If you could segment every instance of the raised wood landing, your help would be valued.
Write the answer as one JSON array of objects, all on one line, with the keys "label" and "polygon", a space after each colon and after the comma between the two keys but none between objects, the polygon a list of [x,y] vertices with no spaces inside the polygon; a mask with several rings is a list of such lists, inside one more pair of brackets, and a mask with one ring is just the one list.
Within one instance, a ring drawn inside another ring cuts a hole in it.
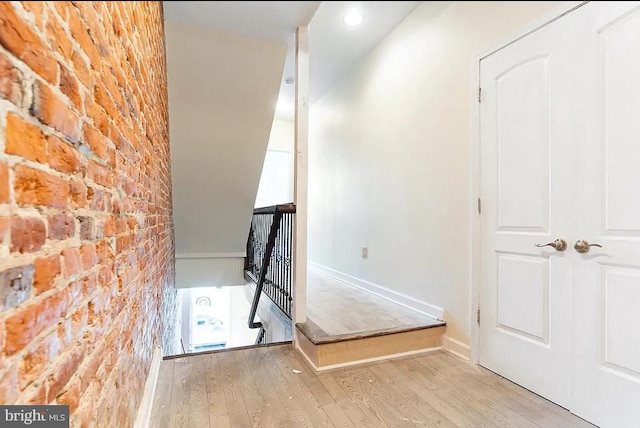
[{"label": "raised wood landing", "polygon": [[[309,327],[314,324],[310,321],[306,323],[296,325],[296,343],[298,348],[312,368],[316,370],[325,370],[343,366],[363,363],[378,359],[394,357],[439,349],[442,344],[442,339],[445,329],[444,325],[436,326],[411,326],[403,329],[383,330],[353,334],[330,336],[325,335],[316,327]],[[318,336],[310,334],[310,330]]]},{"label": "raised wood landing", "polygon": [[445,353],[437,352],[317,373],[309,369],[290,345],[238,350],[162,361],[149,427],[166,427],[231,428],[256,426],[273,427],[411,427],[518,427],[529,428],[550,427],[579,428],[592,426],[567,411],[495,374]]},{"label": "raised wood landing", "polygon": [[407,328],[409,326],[420,326],[443,325],[441,321],[392,302],[386,299],[365,291],[313,269],[309,269],[307,283],[307,317],[328,336],[334,336],[359,333]]},{"label": "raised wood landing", "polygon": [[339,280],[314,269],[310,269],[308,276],[308,313],[307,322],[296,324],[296,342],[299,349],[315,369],[322,370],[342,365],[359,363],[381,358],[441,348],[445,328],[445,323]]}]

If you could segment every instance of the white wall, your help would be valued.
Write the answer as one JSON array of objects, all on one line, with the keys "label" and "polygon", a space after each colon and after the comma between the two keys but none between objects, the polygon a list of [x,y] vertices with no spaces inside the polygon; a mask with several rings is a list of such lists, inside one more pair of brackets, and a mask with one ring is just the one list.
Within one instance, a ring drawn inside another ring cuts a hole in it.
[{"label": "white wall", "polygon": [[294,149],[294,122],[290,120],[274,119],[269,138],[268,145],[268,150],[274,150],[287,151],[292,153]]},{"label": "white wall", "polygon": [[174,216],[177,253],[212,253],[244,251],[245,243],[264,156],[268,143],[287,47],[224,33],[169,24],[166,26]]},{"label": "white wall", "polygon": [[287,50],[286,46],[210,30],[168,23],[166,27],[173,198],[177,265],[176,283],[178,287],[234,285],[243,284],[241,264],[260,176],[271,128]]},{"label": "white wall", "polygon": [[[263,166],[256,198],[255,207],[260,207],[293,202],[293,197],[294,137],[294,122],[289,120],[284,120],[276,119],[273,123],[267,149],[267,154]],[[274,154],[284,159],[285,165],[276,164],[273,162],[280,159],[273,158]]]},{"label": "white wall", "polygon": [[[466,343],[469,339],[471,171],[470,165],[472,70],[472,58],[557,6],[560,2],[456,2],[434,14],[442,5],[425,2],[417,8],[366,57],[311,108],[309,168],[309,257],[312,261],[445,309],[449,336]],[[368,246],[368,259],[361,259],[361,246]]]}]

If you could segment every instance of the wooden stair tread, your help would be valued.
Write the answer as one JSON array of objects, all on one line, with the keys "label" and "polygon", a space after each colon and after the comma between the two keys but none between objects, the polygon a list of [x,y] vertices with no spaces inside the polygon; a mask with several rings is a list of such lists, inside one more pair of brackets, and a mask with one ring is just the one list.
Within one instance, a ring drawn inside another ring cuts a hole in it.
[{"label": "wooden stair tread", "polygon": [[446,322],[438,320],[428,323],[414,324],[392,327],[384,329],[373,330],[342,334],[332,335],[327,333],[310,319],[303,323],[297,323],[296,326],[300,332],[306,336],[314,345],[333,343],[367,338],[381,336],[389,335],[417,330],[441,327],[446,326]]}]

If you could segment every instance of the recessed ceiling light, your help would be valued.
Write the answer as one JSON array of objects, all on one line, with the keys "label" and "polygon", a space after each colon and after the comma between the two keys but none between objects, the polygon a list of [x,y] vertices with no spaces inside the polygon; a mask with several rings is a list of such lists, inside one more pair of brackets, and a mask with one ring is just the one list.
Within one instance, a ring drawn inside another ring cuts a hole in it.
[{"label": "recessed ceiling light", "polygon": [[351,26],[356,26],[362,23],[363,19],[363,17],[362,13],[358,10],[353,9],[349,11],[343,16],[343,21],[346,25]]}]

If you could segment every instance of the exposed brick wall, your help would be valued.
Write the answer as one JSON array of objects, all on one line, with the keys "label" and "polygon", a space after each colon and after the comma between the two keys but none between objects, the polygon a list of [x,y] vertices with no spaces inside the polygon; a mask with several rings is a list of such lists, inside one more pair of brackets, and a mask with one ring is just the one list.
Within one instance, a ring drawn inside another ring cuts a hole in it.
[{"label": "exposed brick wall", "polygon": [[177,297],[173,286],[174,274],[165,56],[161,3],[155,2],[0,2],[0,403],[70,404],[73,426],[125,427],[132,425],[140,402],[154,347],[164,345],[166,354],[173,352],[175,332],[166,326],[175,325]]}]

